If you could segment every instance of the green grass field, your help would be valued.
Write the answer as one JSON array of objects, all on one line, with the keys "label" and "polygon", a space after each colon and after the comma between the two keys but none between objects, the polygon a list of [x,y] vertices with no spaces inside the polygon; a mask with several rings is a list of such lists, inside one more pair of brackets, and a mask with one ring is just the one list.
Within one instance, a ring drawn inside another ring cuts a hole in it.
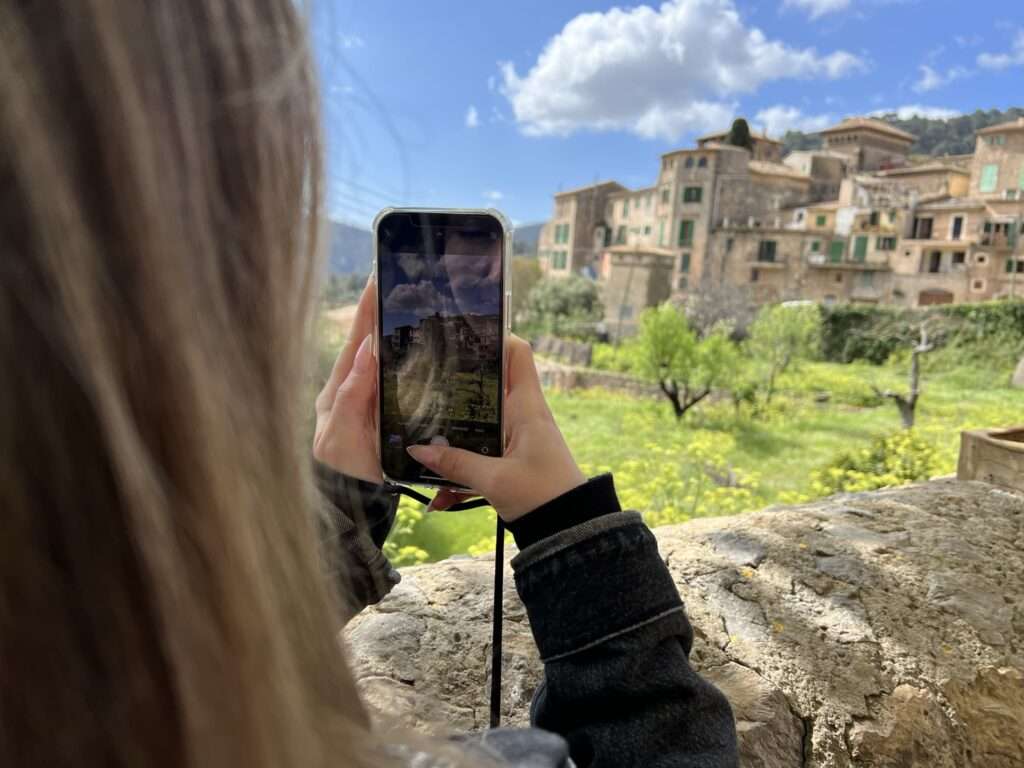
[{"label": "green grass field", "polygon": [[[782,379],[782,391],[768,414],[756,420],[748,414],[737,416],[729,402],[712,403],[698,409],[680,423],[673,418],[667,402],[653,399],[641,399],[600,390],[548,393],[550,405],[581,467],[590,474],[611,470],[624,505],[647,511],[663,511],[666,521],[706,515],[733,514],[808,496],[811,473],[845,452],[867,446],[873,438],[896,432],[901,426],[895,406],[874,396],[871,386],[899,389],[905,386],[902,367],[859,364],[804,363]],[[982,371],[961,368],[925,374],[915,431],[940,451],[942,473],[954,473],[961,429],[1024,422],[1024,393],[1008,386],[1010,370]],[[408,543],[425,549],[432,561],[462,552],[493,537],[494,523],[491,509],[457,513],[430,513],[418,524]],[[718,473],[738,476],[741,489],[719,487],[697,468],[712,465]]]}]

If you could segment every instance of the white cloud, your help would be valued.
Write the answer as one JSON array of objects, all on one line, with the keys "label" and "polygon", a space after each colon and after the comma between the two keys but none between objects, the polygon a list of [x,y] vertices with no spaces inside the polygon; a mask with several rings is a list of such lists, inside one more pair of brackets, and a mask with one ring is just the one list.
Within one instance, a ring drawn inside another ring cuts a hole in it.
[{"label": "white cloud", "polygon": [[977,65],[983,68],[994,70],[1003,70],[1013,66],[1024,66],[1024,30],[1018,30],[1010,51],[998,53],[984,52],[977,56]]},{"label": "white cloud", "polygon": [[844,10],[851,4],[851,0],[784,0],[783,7],[795,7],[809,12],[811,19],[816,19],[828,14]]},{"label": "white cloud", "polygon": [[502,64],[502,93],[508,98],[520,128],[528,135],[567,135],[580,130],[624,130],[649,138],[657,137],[675,140],[683,133],[723,127],[736,113],[735,95],[754,92],[761,84],[785,78],[839,78],[867,68],[861,58],[843,50],[820,56],[814,48],[798,49],[768,38],[758,29],[745,26],[731,0],[669,0],[656,9],[646,6],[577,15],[550,41],[527,73],[521,77],[510,62]]},{"label": "white cloud", "polygon": [[504,195],[501,191],[497,190],[488,190],[483,193],[483,197],[487,200],[491,202],[497,202],[503,199]]},{"label": "white cloud", "polygon": [[776,137],[784,135],[787,131],[792,130],[810,133],[820,131],[835,122],[835,118],[830,114],[812,115],[806,115],[800,109],[792,106],[776,105],[759,111],[755,116],[754,121],[755,127],[763,129],[768,135]]},{"label": "white cloud", "polygon": [[365,42],[359,35],[342,35],[339,40],[342,48],[348,49],[361,48],[365,46]]},{"label": "white cloud", "polygon": [[471,128],[479,127],[480,121],[478,112],[475,106],[470,105],[466,113],[465,120],[466,127]]},{"label": "white cloud", "polygon": [[954,40],[958,47],[962,48],[979,46],[983,41],[980,35],[974,34],[970,35],[955,35]]},{"label": "white cloud", "polygon": [[898,119],[905,120],[915,117],[944,120],[959,116],[963,114],[957,110],[939,107],[916,105],[906,105],[897,108],[881,109],[870,112],[868,116],[879,117],[895,114]]},{"label": "white cloud", "polygon": [[958,66],[947,69],[944,73],[926,65],[919,66],[921,77],[911,86],[916,93],[923,93],[935,90],[970,75],[970,71],[963,67]]}]

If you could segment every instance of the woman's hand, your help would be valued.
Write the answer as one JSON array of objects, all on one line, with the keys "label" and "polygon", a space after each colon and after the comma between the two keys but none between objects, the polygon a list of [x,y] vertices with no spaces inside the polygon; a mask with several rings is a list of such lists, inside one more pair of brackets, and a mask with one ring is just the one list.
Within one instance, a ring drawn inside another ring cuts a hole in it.
[{"label": "woman's hand", "polygon": [[361,296],[348,340],[343,348],[323,389],[316,399],[316,427],[312,454],[317,460],[346,475],[375,483],[382,483],[382,473],[377,450],[376,404],[377,400],[376,384],[377,374],[372,342],[375,306],[375,283],[371,278]]},{"label": "woman's hand", "polygon": [[[512,335],[509,339],[508,370],[508,390],[505,402],[505,413],[510,441],[503,457],[488,457],[462,449],[433,445],[415,445],[407,448],[413,458],[440,475],[485,497],[506,522],[511,522],[547,502],[584,483],[586,479],[575,462],[545,401],[529,344]],[[444,509],[459,500],[460,495],[443,489],[431,505],[433,509]]]}]

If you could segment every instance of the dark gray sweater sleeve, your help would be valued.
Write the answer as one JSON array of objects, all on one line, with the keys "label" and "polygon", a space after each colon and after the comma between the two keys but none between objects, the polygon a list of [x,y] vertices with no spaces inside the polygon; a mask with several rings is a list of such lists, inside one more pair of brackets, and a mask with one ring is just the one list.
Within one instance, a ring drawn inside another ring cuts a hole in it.
[{"label": "dark gray sweater sleeve", "polygon": [[654,536],[636,512],[614,512],[582,522],[529,545],[512,561],[516,582],[544,663],[545,678],[533,701],[531,724],[566,737],[575,764],[597,768],[644,766],[651,768],[730,768],[738,764],[734,718],[723,694],[693,670],[688,658],[694,635],[674,583],[659,554]]}]

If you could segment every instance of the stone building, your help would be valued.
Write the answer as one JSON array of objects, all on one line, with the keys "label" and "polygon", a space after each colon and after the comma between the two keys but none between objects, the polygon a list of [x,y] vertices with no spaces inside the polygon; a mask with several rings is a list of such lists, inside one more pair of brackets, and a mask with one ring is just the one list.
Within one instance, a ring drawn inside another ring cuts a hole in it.
[{"label": "stone building", "polygon": [[553,217],[542,227],[538,242],[538,253],[541,269],[546,273],[567,275],[596,269],[600,247],[594,242],[595,230],[603,221],[607,195],[626,189],[615,181],[606,181],[555,194]]},{"label": "stone building", "polygon": [[606,325],[628,333],[641,309],[668,298],[684,303],[693,293],[723,285],[741,286],[757,303],[798,299],[830,303],[881,303],[908,306],[984,300],[1024,294],[1024,119],[978,131],[975,155],[950,157],[911,163],[907,152],[916,138],[875,119],[851,118],[823,132],[824,150],[793,152],[779,163],[778,141],[754,135],[754,152],[722,143],[725,133],[700,137],[697,147],[663,153],[654,185],[632,190],[610,181],[555,195],[555,216],[541,232],[541,268],[553,275],[584,272],[605,283]]},{"label": "stone building", "polygon": [[908,156],[910,148],[916,139],[913,135],[896,128],[883,121],[861,117],[846,118],[838,124],[820,132],[825,150],[849,156],[851,163],[851,170],[856,172],[881,170],[901,167],[908,164]]},{"label": "stone building", "polygon": [[[752,159],[766,162],[781,163],[783,158],[783,142],[769,137],[764,134],[758,134],[752,131],[751,136],[753,149]],[[730,131],[724,130],[699,137],[696,141],[698,149],[702,149],[714,144],[726,144]]]}]

